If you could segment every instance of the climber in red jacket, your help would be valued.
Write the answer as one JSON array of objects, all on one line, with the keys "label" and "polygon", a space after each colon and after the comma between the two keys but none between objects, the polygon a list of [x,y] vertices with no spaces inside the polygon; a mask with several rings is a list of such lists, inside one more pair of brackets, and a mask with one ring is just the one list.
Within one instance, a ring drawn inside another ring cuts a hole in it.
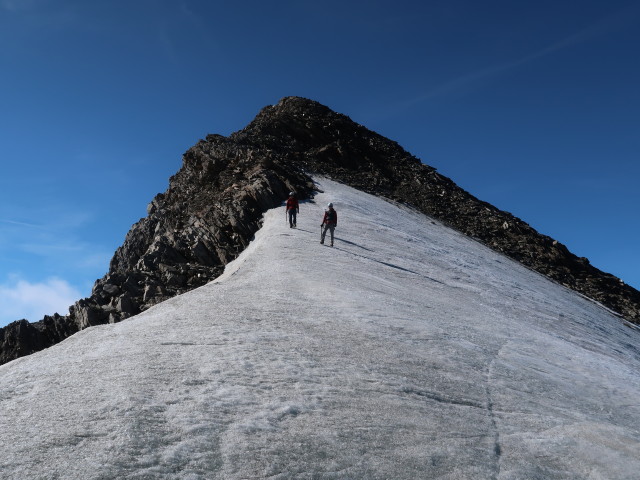
[{"label": "climber in red jacket", "polygon": [[290,227],[291,228],[296,227],[297,213],[299,213],[299,203],[296,197],[294,192],[290,192],[289,197],[286,202],[286,212]]}]

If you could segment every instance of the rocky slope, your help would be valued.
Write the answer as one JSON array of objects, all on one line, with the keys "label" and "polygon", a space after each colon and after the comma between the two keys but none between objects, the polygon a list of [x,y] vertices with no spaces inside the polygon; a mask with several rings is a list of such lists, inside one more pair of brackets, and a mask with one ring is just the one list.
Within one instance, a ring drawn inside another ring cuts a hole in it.
[{"label": "rocky slope", "polygon": [[590,265],[587,259],[575,256],[562,244],[537,232],[523,221],[474,197],[391,141],[316,102],[296,97],[287,97],[274,106],[265,107],[246,128],[229,136],[209,135],[184,154],[182,168],[170,179],[168,191],[156,196],[148,206],[148,216],[134,225],[112,259],[108,273],[96,282],[90,297],[76,302],[67,316],[56,315],[35,323],[17,321],[0,330],[0,364],[43,349],[88,326],[117,322],[136,314],[161,301],[204,284],[218,276],[227,264],[243,250],[259,228],[263,212],[280,204],[292,189],[302,198],[313,196],[314,186],[310,174],[321,174],[361,190],[408,204],[566,286],[603,304],[631,322],[640,323],[640,293],[617,278]]}]

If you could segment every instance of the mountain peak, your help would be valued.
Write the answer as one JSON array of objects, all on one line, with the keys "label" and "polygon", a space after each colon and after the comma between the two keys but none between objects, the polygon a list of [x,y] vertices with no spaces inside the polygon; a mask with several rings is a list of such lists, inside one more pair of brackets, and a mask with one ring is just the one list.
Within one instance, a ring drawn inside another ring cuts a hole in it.
[{"label": "mountain peak", "polygon": [[319,102],[301,97],[292,96],[285,97],[275,104],[266,106],[260,110],[254,119],[240,132],[254,132],[256,128],[271,123],[277,123],[283,121],[299,121],[318,120],[331,117],[338,115],[332,110]]},{"label": "mountain peak", "polygon": [[276,104],[263,108],[249,125],[230,137],[234,140],[248,140],[273,149],[293,149],[301,151],[338,142],[345,142],[355,131],[361,136],[369,136],[374,133],[353,122],[348,116],[336,112],[318,102],[300,97],[285,97]]},{"label": "mountain peak", "polygon": [[257,116],[266,115],[274,116],[283,115],[302,115],[316,117],[338,115],[328,107],[314,100],[297,96],[288,96],[281,99],[274,105],[264,107]]},{"label": "mountain peak", "polygon": [[75,303],[68,316],[47,317],[39,323],[12,323],[0,331],[0,362],[5,362],[48,346],[88,326],[117,322],[137,314],[162,301],[205,284],[221,274],[225,266],[244,250],[260,227],[264,212],[280,205],[290,191],[296,191],[301,199],[313,197],[317,190],[311,175],[322,175],[365,192],[409,205],[424,214],[448,225],[538,272],[610,308],[632,322],[640,323],[640,293],[612,275],[600,271],[556,241],[537,232],[523,221],[476,198],[404,150],[401,146],[315,101],[299,97],[285,97],[275,105],[264,107],[247,127],[229,136],[209,135],[184,153],[182,168],[170,179],[168,191],[156,196],[148,206],[148,215],[133,226],[112,259],[108,273],[95,283],[91,296]]}]

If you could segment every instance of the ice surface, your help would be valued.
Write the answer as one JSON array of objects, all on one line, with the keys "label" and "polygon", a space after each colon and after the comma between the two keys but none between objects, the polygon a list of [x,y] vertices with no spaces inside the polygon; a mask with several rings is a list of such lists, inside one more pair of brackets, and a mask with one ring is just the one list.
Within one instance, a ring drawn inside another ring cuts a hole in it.
[{"label": "ice surface", "polygon": [[[325,179],[318,180],[325,193],[302,205],[297,229],[288,229],[282,208],[270,211],[253,244],[213,283],[159,305],[123,323],[90,328],[49,349],[0,367],[0,476],[4,479],[244,479],[248,478],[539,479],[638,479],[640,468],[640,333],[597,305],[424,216]],[[319,245],[321,210],[331,200],[340,215],[335,248]]]}]

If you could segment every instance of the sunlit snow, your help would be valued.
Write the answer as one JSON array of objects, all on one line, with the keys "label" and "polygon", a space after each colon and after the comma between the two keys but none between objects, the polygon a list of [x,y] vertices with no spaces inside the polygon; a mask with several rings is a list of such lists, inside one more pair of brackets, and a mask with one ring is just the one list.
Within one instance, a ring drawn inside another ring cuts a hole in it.
[{"label": "sunlit snow", "polygon": [[[297,229],[288,229],[283,208],[269,211],[252,245],[213,283],[168,301],[119,324],[90,328],[47,350],[0,367],[0,476],[4,479],[245,479],[249,478],[486,479],[637,479],[640,471],[640,332],[599,306],[422,215],[322,178],[322,192],[311,202],[302,204]],[[318,244],[323,207],[332,200],[339,214],[335,248]]]}]

